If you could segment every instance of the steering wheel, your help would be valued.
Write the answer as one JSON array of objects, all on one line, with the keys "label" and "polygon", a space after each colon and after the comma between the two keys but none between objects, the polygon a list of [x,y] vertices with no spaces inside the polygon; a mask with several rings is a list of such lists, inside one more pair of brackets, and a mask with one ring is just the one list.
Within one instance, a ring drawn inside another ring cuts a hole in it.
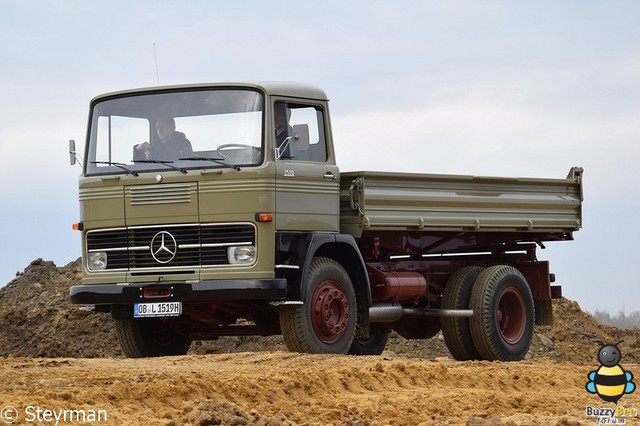
[{"label": "steering wheel", "polygon": [[224,144],[219,146],[216,151],[219,155],[226,159],[228,158],[223,152],[224,149],[231,148],[235,148],[246,149],[254,151],[255,152],[251,154],[254,155],[254,153],[259,155],[260,151],[260,148],[251,145],[235,143],[231,143],[227,144]]}]

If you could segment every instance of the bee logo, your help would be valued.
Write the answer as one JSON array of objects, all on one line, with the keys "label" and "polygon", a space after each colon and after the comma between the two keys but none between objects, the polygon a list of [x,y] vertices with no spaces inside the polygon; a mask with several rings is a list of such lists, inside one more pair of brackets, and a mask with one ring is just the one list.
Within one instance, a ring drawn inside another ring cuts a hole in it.
[{"label": "bee logo", "polygon": [[588,392],[596,394],[605,401],[615,403],[625,394],[629,394],[635,392],[636,384],[632,381],[633,377],[632,373],[624,370],[619,364],[622,358],[621,352],[617,345],[610,345],[606,344],[599,349],[598,355],[598,359],[601,365],[598,369],[588,373],[588,381],[585,386]]}]

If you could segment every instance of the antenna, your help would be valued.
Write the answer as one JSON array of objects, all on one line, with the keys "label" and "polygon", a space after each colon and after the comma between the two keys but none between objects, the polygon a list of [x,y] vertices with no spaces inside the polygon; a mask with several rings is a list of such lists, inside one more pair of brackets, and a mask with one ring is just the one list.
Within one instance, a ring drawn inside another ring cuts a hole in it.
[{"label": "antenna", "polygon": [[156,73],[157,83],[158,87],[160,84],[158,67],[157,53],[156,50],[156,45],[154,41],[153,46],[155,62]]}]

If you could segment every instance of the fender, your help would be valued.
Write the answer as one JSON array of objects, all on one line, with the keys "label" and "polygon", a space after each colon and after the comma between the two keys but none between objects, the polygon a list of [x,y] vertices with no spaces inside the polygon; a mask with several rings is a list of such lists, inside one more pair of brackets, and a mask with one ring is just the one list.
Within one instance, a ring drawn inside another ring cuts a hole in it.
[{"label": "fender", "polygon": [[[339,262],[347,271],[351,277],[358,297],[359,306],[371,306],[371,291],[369,279],[364,261],[353,236],[347,234],[327,233],[315,233],[278,233],[276,240],[276,270],[277,276],[286,278],[288,283],[288,301],[303,301],[306,295],[307,281],[312,261],[315,256],[322,256],[331,258]],[[288,266],[296,266],[295,270]]]}]

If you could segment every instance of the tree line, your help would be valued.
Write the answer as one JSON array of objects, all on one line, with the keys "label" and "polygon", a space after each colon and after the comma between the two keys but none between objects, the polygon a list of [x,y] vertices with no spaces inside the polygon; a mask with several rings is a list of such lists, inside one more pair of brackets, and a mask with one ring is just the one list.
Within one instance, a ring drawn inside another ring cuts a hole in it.
[{"label": "tree line", "polygon": [[593,313],[588,313],[599,322],[603,324],[616,327],[620,329],[640,329],[640,309],[627,314],[621,311],[615,316],[610,315],[607,311],[603,311],[597,310]]}]

